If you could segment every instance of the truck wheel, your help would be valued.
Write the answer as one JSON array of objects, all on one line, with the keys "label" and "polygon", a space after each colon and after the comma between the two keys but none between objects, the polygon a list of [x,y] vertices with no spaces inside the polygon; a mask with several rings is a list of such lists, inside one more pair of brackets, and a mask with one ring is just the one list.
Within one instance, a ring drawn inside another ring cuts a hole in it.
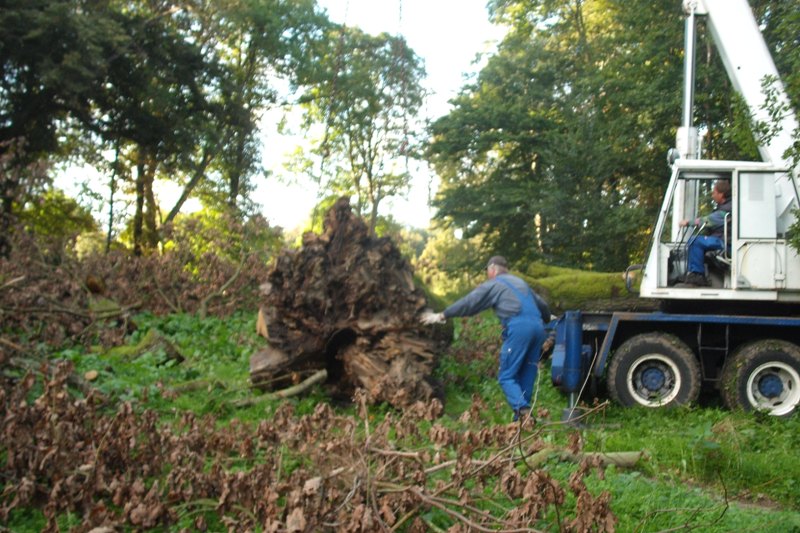
[{"label": "truck wheel", "polygon": [[608,367],[607,380],[609,392],[613,399],[624,406],[667,407],[692,403],[698,398],[700,392],[701,374],[698,362],[690,348],[676,336],[664,333],[647,333],[635,336],[624,342],[614,354]]},{"label": "truck wheel", "polygon": [[749,411],[764,411],[772,415],[787,417],[797,410],[800,403],[800,347],[787,341],[767,339],[749,343],[737,349],[726,362],[722,371],[722,396],[727,408]]}]

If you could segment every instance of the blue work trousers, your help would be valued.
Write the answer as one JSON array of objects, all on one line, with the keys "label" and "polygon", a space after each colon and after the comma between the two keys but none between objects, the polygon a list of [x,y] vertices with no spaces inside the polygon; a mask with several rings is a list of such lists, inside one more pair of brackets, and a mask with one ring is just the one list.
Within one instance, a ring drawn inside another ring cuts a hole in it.
[{"label": "blue work trousers", "polygon": [[724,243],[721,238],[713,236],[696,236],[688,243],[688,271],[705,275],[705,271],[704,256],[706,251],[715,250],[720,250],[724,247]]},{"label": "blue work trousers", "polygon": [[545,333],[542,321],[538,314],[521,314],[507,320],[503,332],[503,343],[501,348],[498,381],[506,397],[507,401],[513,410],[517,411],[521,408],[529,408],[533,393],[534,384],[536,380],[542,345],[545,339]]}]

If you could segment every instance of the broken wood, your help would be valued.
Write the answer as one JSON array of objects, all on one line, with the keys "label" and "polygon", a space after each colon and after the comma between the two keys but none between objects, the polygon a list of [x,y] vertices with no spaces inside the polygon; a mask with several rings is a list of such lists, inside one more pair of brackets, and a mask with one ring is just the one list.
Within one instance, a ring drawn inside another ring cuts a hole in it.
[{"label": "broken wood", "polygon": [[19,352],[25,352],[25,348],[24,348],[18,344],[0,337],[0,344],[4,345],[13,349]]},{"label": "broken wood", "polygon": [[271,393],[271,396],[277,398],[287,398],[301,394],[310,388],[314,385],[324,381],[327,377],[327,370],[323,369],[316,372],[306,379],[296,385]]},{"label": "broken wood", "polygon": [[263,295],[257,325],[257,332],[266,337],[269,346],[250,357],[251,384],[260,388],[282,387],[289,384],[276,379],[280,376],[326,370],[328,392],[341,397],[351,397],[356,388],[364,388],[371,403],[385,401],[399,408],[432,399],[436,392],[432,377],[437,355],[451,338],[452,330],[449,326],[422,326],[418,318],[428,304],[424,292],[415,285],[412,268],[389,238],[372,236],[363,220],[352,213],[348,198],[340,198],[326,215],[323,234],[305,233],[301,249],[285,251],[279,255],[262,288]]},{"label": "broken wood", "polygon": [[575,453],[564,451],[560,454],[560,460],[579,463],[585,459],[589,459],[593,461],[598,461],[601,466],[606,467],[612,465],[624,468],[632,468],[641,460],[647,457],[646,452],[642,451],[606,452],[585,452]]},{"label": "broken wood", "polygon": [[206,318],[208,311],[207,311],[209,302],[216,298],[222,297],[231,285],[234,283],[241,273],[247,258],[245,255],[240,262],[236,270],[217,291],[212,292],[202,299],[198,311],[198,316],[202,319]]},{"label": "broken wood", "polygon": [[641,460],[647,457],[646,452],[642,451],[606,452],[582,452],[574,453],[567,450],[559,449],[552,447],[546,447],[525,458],[525,462],[528,467],[533,469],[537,468],[543,463],[551,457],[556,456],[560,461],[565,462],[579,463],[586,459],[598,462],[601,466],[606,467],[612,465],[624,468],[632,468]]},{"label": "broken wood", "polygon": [[265,337],[263,338],[268,338],[268,334],[266,321],[264,312],[264,308],[259,308],[256,324],[256,333],[260,336]]},{"label": "broken wood", "polygon": [[26,276],[22,275],[24,276],[19,276],[8,281],[6,281],[1,285],[0,286],[0,290],[2,290],[8,287],[10,287],[25,280]]}]

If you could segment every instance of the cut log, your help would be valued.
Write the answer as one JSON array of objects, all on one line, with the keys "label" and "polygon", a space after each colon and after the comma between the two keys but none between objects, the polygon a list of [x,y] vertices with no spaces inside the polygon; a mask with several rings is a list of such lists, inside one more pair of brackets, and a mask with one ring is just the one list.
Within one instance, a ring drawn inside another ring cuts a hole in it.
[{"label": "cut log", "polygon": [[566,462],[579,463],[586,459],[593,461],[604,467],[612,465],[623,468],[634,468],[640,461],[649,459],[646,451],[599,452],[580,452],[576,453],[554,447],[548,446],[529,456],[525,461],[528,467],[534,469],[539,468],[541,464],[553,456],[557,456],[560,461]]},{"label": "cut log", "polygon": [[389,238],[372,236],[363,220],[352,213],[348,198],[340,198],[326,215],[323,234],[305,233],[301,249],[281,252],[263,285],[257,331],[268,339],[268,347],[252,356],[250,368],[253,386],[270,383],[270,387],[286,386],[276,378],[294,373],[306,374],[324,368],[327,372],[327,385],[336,396],[351,395],[355,388],[364,388],[372,402],[385,401],[400,408],[435,396],[432,376],[437,357],[452,336],[452,328],[421,326],[418,318],[428,304],[424,292],[415,285],[412,268]]}]

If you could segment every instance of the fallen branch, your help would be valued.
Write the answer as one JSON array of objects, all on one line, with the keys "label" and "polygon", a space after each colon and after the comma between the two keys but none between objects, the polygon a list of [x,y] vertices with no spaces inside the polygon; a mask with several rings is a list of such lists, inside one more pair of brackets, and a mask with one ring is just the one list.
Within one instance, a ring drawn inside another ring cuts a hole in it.
[{"label": "fallen branch", "polygon": [[0,285],[0,290],[2,290],[18,283],[24,280],[25,280],[26,276],[23,275],[16,278],[14,278]]},{"label": "fallen branch", "polygon": [[275,377],[265,378],[261,376],[252,376],[252,380],[251,385],[252,388],[261,389],[267,388],[272,385],[278,383],[290,381],[295,373],[287,373],[289,374],[280,375]]},{"label": "fallen branch", "polygon": [[633,468],[639,460],[647,457],[646,452],[642,451],[610,452],[605,453],[601,452],[582,452],[575,454],[564,450],[559,456],[560,460],[579,463],[585,459],[599,460],[599,463],[604,467],[614,465],[625,468]]},{"label": "fallen branch", "polygon": [[422,454],[419,452],[410,452],[391,450],[387,450],[371,447],[369,449],[370,452],[385,456],[393,456],[406,458],[410,458],[420,460],[422,459]]},{"label": "fallen branch", "polygon": [[171,387],[172,392],[179,394],[205,389],[209,391],[216,388],[226,388],[224,382],[217,380],[197,380],[188,382]]},{"label": "fallen branch", "polygon": [[564,450],[560,450],[553,447],[545,447],[526,458],[527,465],[531,468],[536,468],[552,456],[557,455],[559,461],[566,462],[579,463],[586,459],[598,461],[601,466],[606,467],[612,465],[625,468],[632,468],[642,459],[648,457],[645,451],[599,452],[581,452],[575,453]]},{"label": "fallen branch", "polygon": [[185,357],[174,343],[155,329],[150,329],[140,341],[134,346],[122,346],[110,349],[108,353],[109,355],[118,357],[126,361],[130,361],[134,360],[148,352],[155,352],[160,349],[163,349],[165,356],[165,360],[173,360],[179,363],[184,361]]},{"label": "fallen branch", "polygon": [[[239,408],[249,407],[265,401],[273,400],[279,398],[286,398],[298,395],[306,390],[315,384],[327,379],[327,370],[323,369],[313,373],[307,378],[295,385],[280,390],[265,394],[241,399],[233,402],[233,406]],[[289,381],[296,372],[269,379],[254,381],[250,384],[252,388],[262,388],[274,383]]]},{"label": "fallen branch", "polygon": [[15,350],[19,352],[25,352],[25,348],[13,342],[0,337],[0,344],[4,345]]},{"label": "fallen branch", "polygon": [[159,295],[170,309],[175,313],[181,313],[182,311],[179,306],[173,303],[166,295],[158,284],[154,275],[154,286],[158,295]]},{"label": "fallen branch", "polygon": [[295,385],[269,394],[269,396],[276,398],[286,398],[298,395],[312,387],[312,386],[325,380],[328,374],[326,369],[321,369],[303,381]]}]

